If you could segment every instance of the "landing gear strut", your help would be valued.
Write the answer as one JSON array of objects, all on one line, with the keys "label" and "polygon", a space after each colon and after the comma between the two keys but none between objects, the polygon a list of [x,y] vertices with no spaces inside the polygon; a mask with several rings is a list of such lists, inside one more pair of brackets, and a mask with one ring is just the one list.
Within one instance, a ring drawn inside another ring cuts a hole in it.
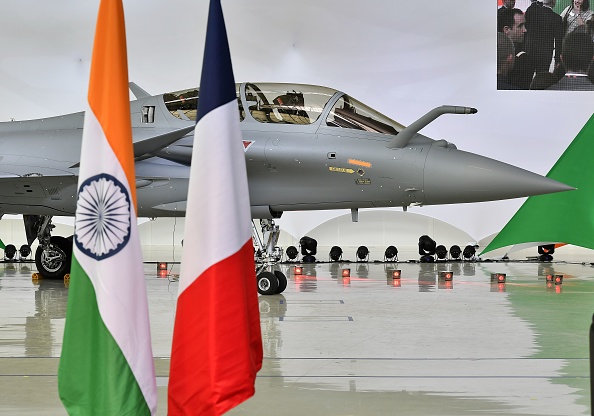
[{"label": "landing gear strut", "polygon": [[282,250],[276,245],[278,241],[280,230],[273,220],[263,219],[259,221],[262,231],[262,240],[258,232],[255,224],[252,220],[252,237],[255,249],[255,256],[257,283],[258,292],[262,295],[270,295],[283,293],[287,286],[287,279],[284,273],[279,270],[272,270],[279,263],[282,256]]},{"label": "landing gear strut", "polygon": [[51,230],[56,227],[51,222],[52,216],[23,215],[27,240],[29,246],[37,237],[39,244],[35,254],[35,261],[38,272],[45,278],[61,278],[66,274],[70,272],[72,253],[72,237],[67,238],[60,236],[51,236]]}]

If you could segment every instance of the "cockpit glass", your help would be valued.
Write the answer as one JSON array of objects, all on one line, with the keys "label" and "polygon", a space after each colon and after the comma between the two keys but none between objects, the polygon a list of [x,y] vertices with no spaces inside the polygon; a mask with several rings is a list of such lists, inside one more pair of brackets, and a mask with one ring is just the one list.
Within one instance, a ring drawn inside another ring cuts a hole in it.
[{"label": "cockpit glass", "polygon": [[[199,90],[195,88],[169,93],[165,93],[163,97],[166,107],[171,114],[179,119],[195,121],[197,117],[197,110],[199,98]],[[241,104],[239,88],[240,88],[240,84],[236,84],[236,93],[239,108],[240,122],[245,118],[245,113]]]},{"label": "cockpit glass", "polygon": [[337,127],[360,130],[385,134],[394,135],[403,130],[404,126],[349,96],[344,95],[340,97],[331,110],[326,121],[328,126]]},{"label": "cockpit glass", "polygon": [[246,100],[250,113],[255,120],[262,123],[272,123],[305,125],[314,123],[319,117],[327,103],[337,91],[329,88],[309,85],[262,83],[257,84],[249,83],[246,87]]}]

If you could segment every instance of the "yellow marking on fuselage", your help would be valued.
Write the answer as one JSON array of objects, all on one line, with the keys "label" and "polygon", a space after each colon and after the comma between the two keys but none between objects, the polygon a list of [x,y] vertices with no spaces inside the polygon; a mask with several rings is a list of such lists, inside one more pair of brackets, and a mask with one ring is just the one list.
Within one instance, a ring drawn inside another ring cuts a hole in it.
[{"label": "yellow marking on fuselage", "polygon": [[346,173],[351,174],[355,172],[353,169],[347,168],[333,167],[329,167],[329,170],[333,172],[335,172]]}]

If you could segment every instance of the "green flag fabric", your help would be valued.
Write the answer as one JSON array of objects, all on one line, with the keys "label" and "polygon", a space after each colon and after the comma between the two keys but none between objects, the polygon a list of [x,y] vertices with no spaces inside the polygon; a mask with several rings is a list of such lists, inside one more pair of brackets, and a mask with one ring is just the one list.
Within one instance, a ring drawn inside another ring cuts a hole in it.
[{"label": "green flag fabric", "polygon": [[547,177],[577,188],[577,190],[529,197],[517,212],[486,248],[482,251],[481,255],[499,248],[521,243],[540,242],[549,242],[566,243],[587,248],[594,249],[594,167],[592,161],[594,157],[594,114],[578,134],[547,175]]}]

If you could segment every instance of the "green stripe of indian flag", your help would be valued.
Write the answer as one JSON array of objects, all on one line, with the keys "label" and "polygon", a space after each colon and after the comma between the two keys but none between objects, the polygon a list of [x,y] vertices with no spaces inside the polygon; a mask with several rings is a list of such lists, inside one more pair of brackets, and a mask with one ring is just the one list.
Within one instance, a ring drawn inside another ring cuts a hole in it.
[{"label": "green stripe of indian flag", "polygon": [[[68,305],[67,320],[68,324],[65,330],[65,340],[62,351],[62,357],[72,357],[68,359],[61,359],[59,370],[59,390],[61,398],[70,415],[147,415],[151,413],[137,382],[120,348],[101,319],[93,285],[75,257],[72,259],[72,274]],[[94,413],[88,413],[90,408]]]},{"label": "green stripe of indian flag", "polygon": [[[115,415],[144,415],[156,412],[156,391],[144,273],[135,213],[133,208],[130,217],[130,240],[116,255],[99,260],[89,256],[73,245],[73,263],[63,349],[59,371],[59,383],[60,397],[64,403],[73,403],[73,410],[82,403],[98,409],[96,414]],[[126,175],[107,140],[99,123],[89,106],[85,118],[79,177],[79,185],[89,178],[101,173],[107,173],[113,176],[131,192]],[[109,384],[118,379],[114,387]],[[139,404],[142,396],[144,404]]]}]

